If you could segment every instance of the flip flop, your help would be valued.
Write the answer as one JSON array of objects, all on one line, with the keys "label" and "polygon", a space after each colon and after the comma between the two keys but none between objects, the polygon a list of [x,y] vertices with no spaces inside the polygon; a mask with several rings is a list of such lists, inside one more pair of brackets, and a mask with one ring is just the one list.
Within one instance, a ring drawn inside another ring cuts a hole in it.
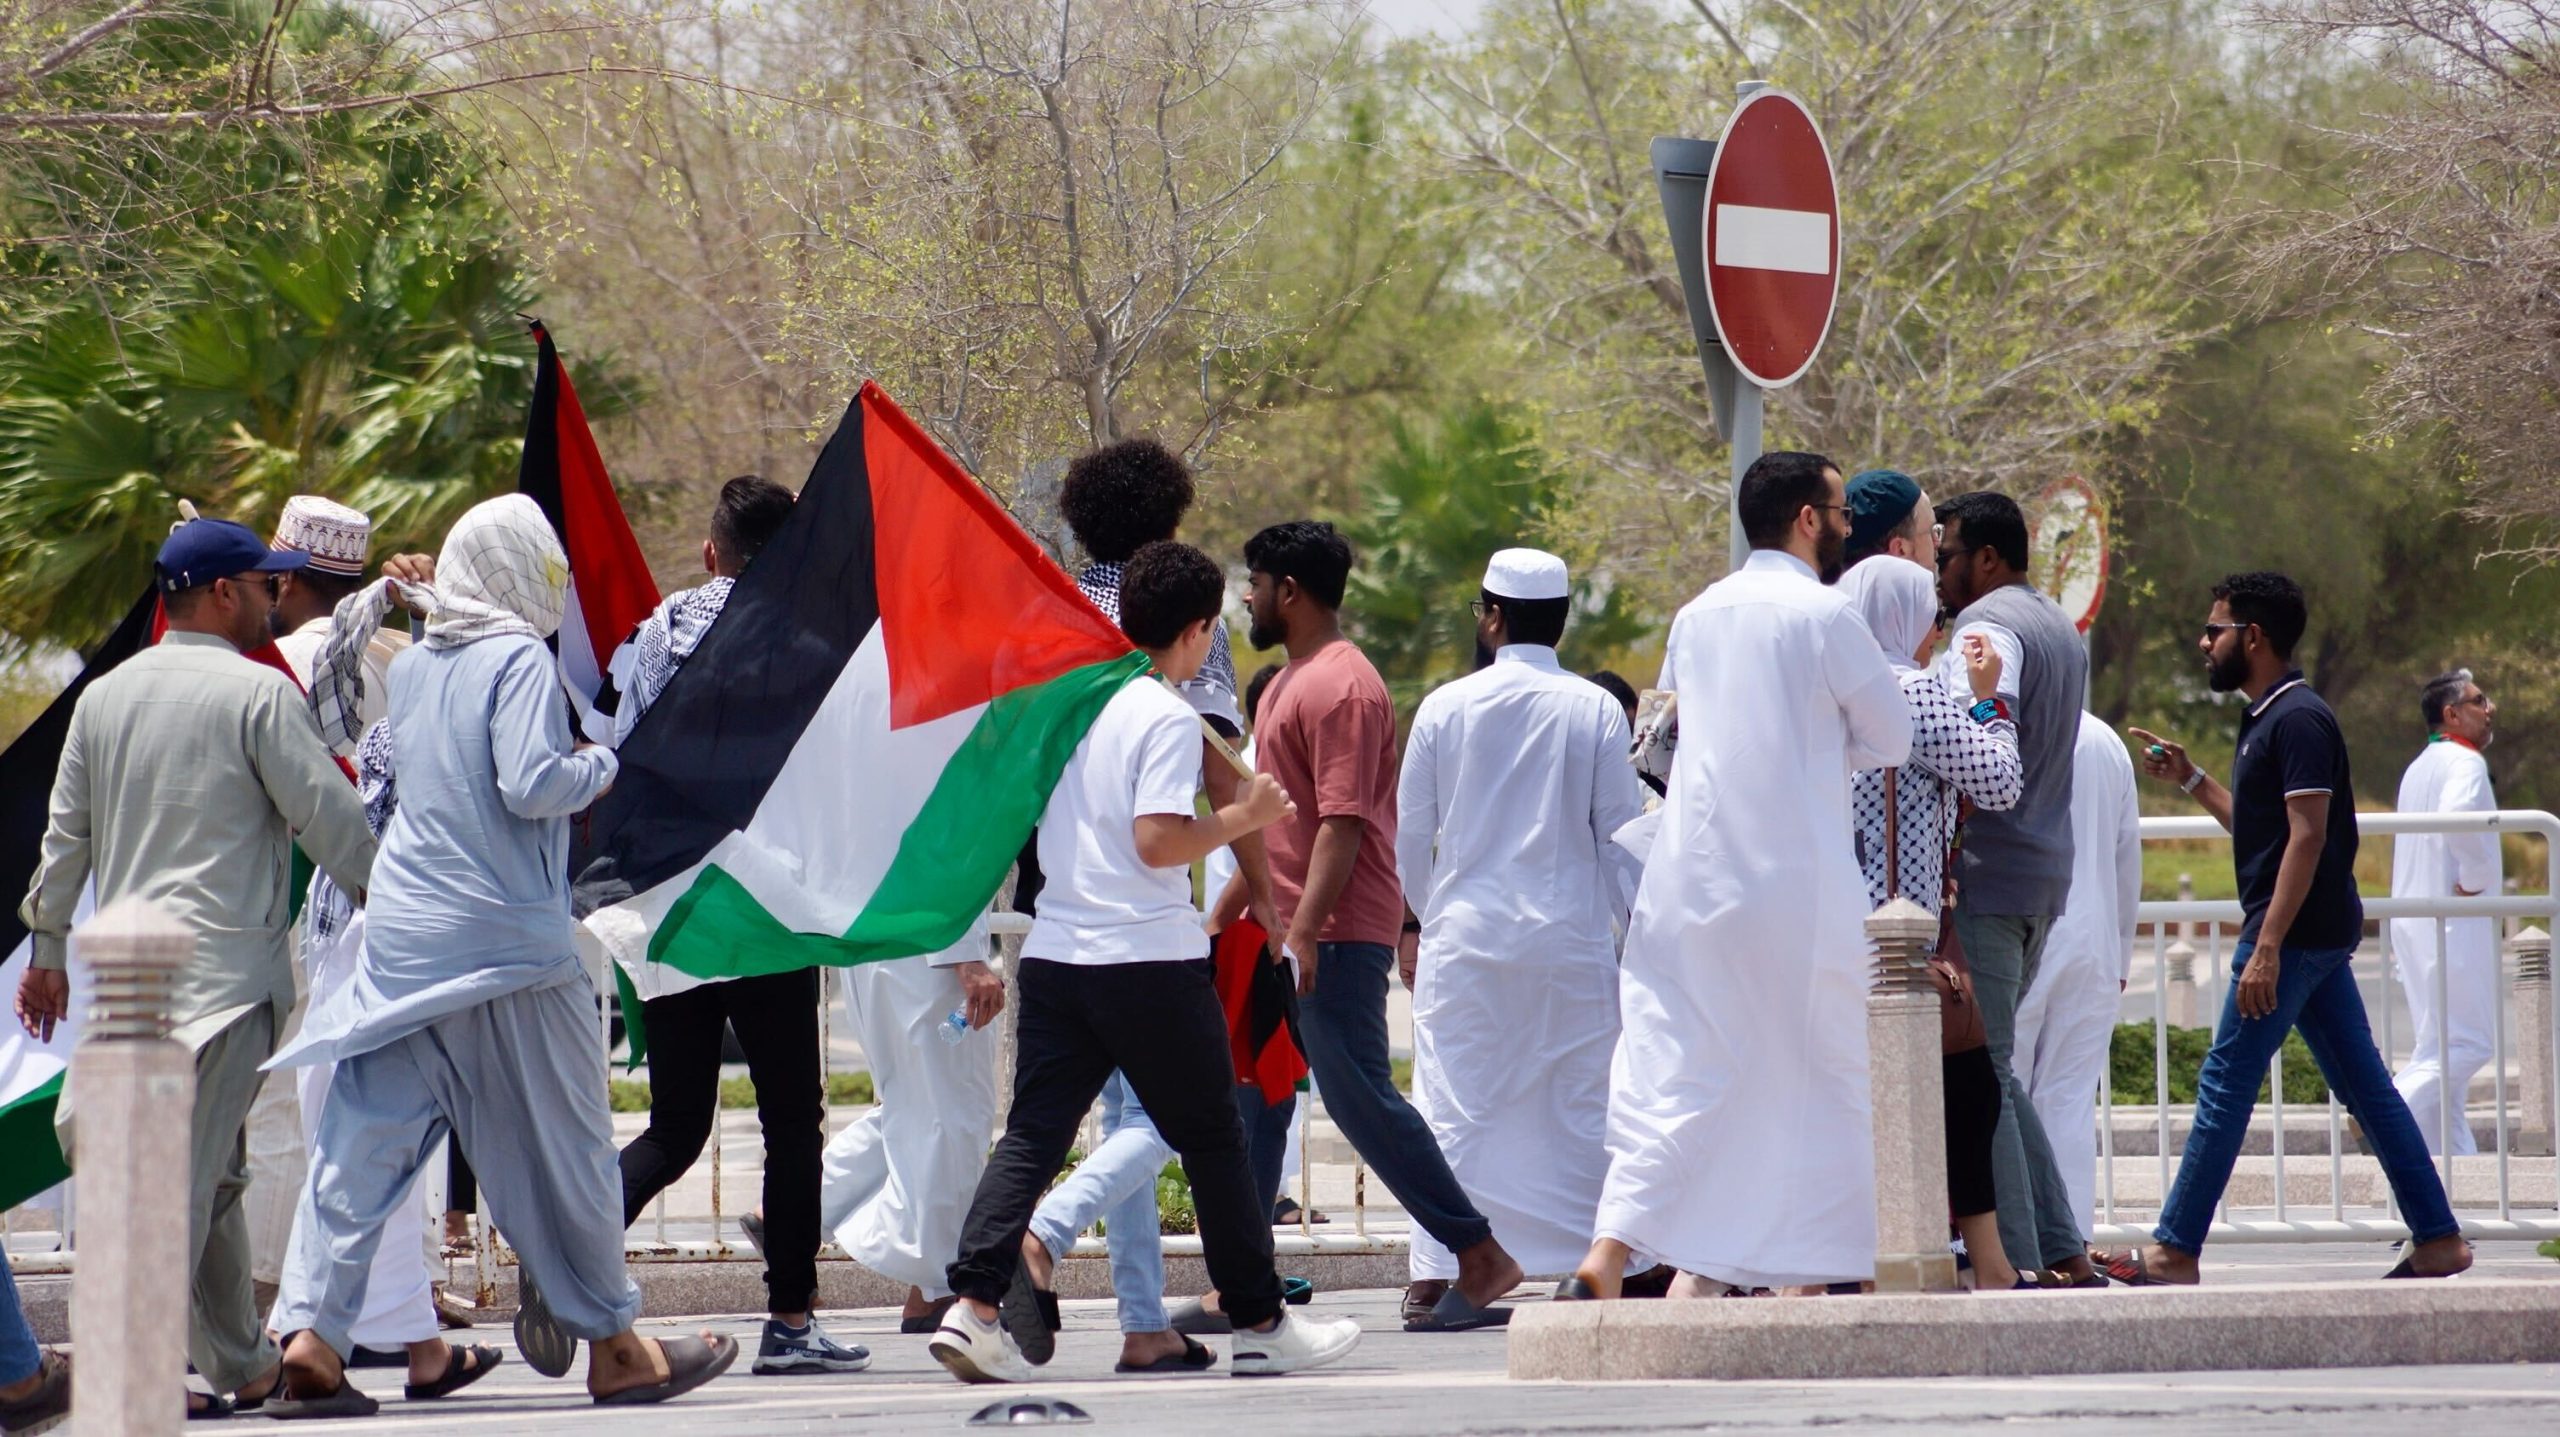
[{"label": "flip flop", "polygon": [[230,1419],[236,1411],[236,1404],[231,1398],[221,1395],[196,1392],[191,1389],[187,1392],[188,1400],[185,1420],[190,1422]]},{"label": "flip flop", "polygon": [[1627,1276],[1622,1283],[1621,1297],[1633,1299],[1657,1299],[1666,1297],[1677,1272],[1671,1265],[1664,1263]]},{"label": "flip flop", "polygon": [[503,1354],[496,1347],[484,1344],[451,1347],[446,1370],[436,1380],[423,1384],[413,1382],[404,1384],[404,1397],[410,1401],[424,1401],[442,1398],[467,1386],[485,1376],[503,1361]]},{"label": "flip flop", "polygon": [[634,1405],[660,1403],[689,1392],[716,1378],[728,1369],[741,1350],[734,1338],[721,1336],[710,1339],[679,1337],[658,1339],[670,1373],[663,1381],[592,1398],[596,1405]]},{"label": "flip flop", "polygon": [[1599,1300],[1597,1292],[1588,1281],[1576,1273],[1558,1282],[1551,1300],[1559,1302]]},{"label": "flip flop", "polygon": [[2097,1264],[2097,1270],[2107,1278],[2126,1286],[2183,1286],[2152,1275],[2143,1264],[2141,1248],[2132,1248],[2117,1253],[2105,1255],[2104,1261]]},{"label": "flip flop", "polygon": [[558,1379],[568,1373],[575,1360],[578,1343],[559,1323],[531,1279],[530,1274],[520,1267],[518,1282],[518,1310],[511,1326],[514,1338],[524,1362],[543,1377]]},{"label": "flip flop", "polygon": [[1478,1306],[1467,1299],[1454,1285],[1426,1316],[1405,1322],[1404,1329],[1407,1333],[1468,1331],[1508,1325],[1514,1309],[1498,1306]]},{"label": "flip flop", "polygon": [[1035,1287],[1027,1263],[1018,1263],[1014,1277],[999,1305],[1001,1323],[1014,1340],[1026,1361],[1036,1366],[1046,1364],[1054,1356],[1057,1334],[1063,1327],[1056,1293]]},{"label": "flip flop", "polygon": [[264,1415],[277,1420],[295,1420],[369,1417],[378,1414],[380,1403],[352,1387],[343,1376],[335,1391],[318,1397],[296,1398],[282,1392],[273,1395],[263,1404]]},{"label": "flip flop", "polygon": [[1184,1351],[1141,1365],[1134,1365],[1123,1362],[1115,1364],[1114,1373],[1129,1374],[1179,1373],[1201,1371],[1213,1367],[1216,1357],[1212,1350],[1184,1334]]},{"label": "flip flop", "polygon": [[957,1300],[956,1295],[936,1300],[930,1304],[926,1314],[919,1316],[900,1316],[900,1331],[902,1335],[930,1335],[937,1331],[943,1318]]},{"label": "flip flop", "polygon": [[1184,1336],[1226,1335],[1232,1332],[1231,1322],[1223,1312],[1208,1312],[1200,1300],[1195,1298],[1187,1300],[1173,1308],[1168,1315],[1168,1329]]}]

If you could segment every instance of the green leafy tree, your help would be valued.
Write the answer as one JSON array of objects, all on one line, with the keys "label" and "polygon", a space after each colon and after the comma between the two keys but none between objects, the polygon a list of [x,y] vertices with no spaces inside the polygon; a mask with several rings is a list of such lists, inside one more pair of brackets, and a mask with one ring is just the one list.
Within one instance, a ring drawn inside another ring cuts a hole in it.
[{"label": "green leafy tree", "polygon": [[[377,548],[432,546],[463,507],[512,485],[532,376],[533,348],[516,313],[534,302],[500,215],[430,134],[399,130],[336,155],[372,198],[362,212],[325,225],[270,214],[226,252],[194,255],[150,281],[117,313],[68,295],[39,311],[16,310],[0,337],[0,528],[20,537],[0,560],[0,627],[22,638],[76,645],[94,640],[129,603],[183,497],[208,513],[263,526],[293,492],[321,493],[366,510],[377,522]],[[615,408],[615,386],[589,368],[590,413]]]},{"label": "green leafy tree", "polygon": [[[1407,714],[1429,688],[1470,671],[1476,654],[1475,623],[1469,604],[1480,592],[1485,562],[1498,548],[1549,545],[1549,524],[1568,494],[1564,479],[1543,455],[1519,412],[1479,399],[1446,414],[1427,432],[1399,419],[1390,428],[1388,446],[1369,474],[1360,515],[1344,524],[1357,558],[1344,621],[1382,673],[1402,712]],[[1576,611],[1560,654],[1569,668],[1621,649],[1645,632],[1646,625],[1628,609],[1623,592],[1603,588],[1577,565]]]}]

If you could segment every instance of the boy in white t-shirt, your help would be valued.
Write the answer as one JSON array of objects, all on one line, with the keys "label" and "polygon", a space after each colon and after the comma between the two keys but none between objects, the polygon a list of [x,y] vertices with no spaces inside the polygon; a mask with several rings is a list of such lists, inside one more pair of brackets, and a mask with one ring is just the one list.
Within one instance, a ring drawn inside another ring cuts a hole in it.
[{"label": "boy in white t-shirt", "polygon": [[[1189,1175],[1208,1272],[1234,1325],[1232,1369],[1237,1375],[1277,1374],[1321,1365],[1347,1355],[1361,1338],[1357,1322],[1287,1316],[1273,1259],[1268,1193],[1259,1192],[1247,1159],[1225,1021],[1187,868],[1211,851],[1287,817],[1293,809],[1276,782],[1263,775],[1212,817],[1195,817],[1203,750],[1193,709],[1162,684],[1143,679],[1115,693],[1068,761],[1039,824],[1040,863],[1047,877],[1021,957],[1015,1093],[1006,1126],[976,1191],[948,1285],[958,1297],[928,1347],[962,1381],[1025,1381],[1034,1371],[999,1321],[999,1306],[1020,1264],[1023,1235],[1042,1191],[1060,1169],[1084,1115],[1115,1068],[1120,1070]],[[1213,560],[1190,546],[1164,541],[1140,548],[1122,574],[1120,626],[1164,678],[1179,684],[1200,669],[1222,609],[1224,579]]]}]

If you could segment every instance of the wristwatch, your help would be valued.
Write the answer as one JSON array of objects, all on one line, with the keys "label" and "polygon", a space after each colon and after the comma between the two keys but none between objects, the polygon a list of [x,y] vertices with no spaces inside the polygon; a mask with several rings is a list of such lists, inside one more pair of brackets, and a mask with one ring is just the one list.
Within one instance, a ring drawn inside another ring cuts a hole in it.
[{"label": "wristwatch", "polygon": [[2181,784],[2182,791],[2192,795],[2205,779],[2206,775],[2204,770],[2199,767],[2191,767],[2190,773]]}]

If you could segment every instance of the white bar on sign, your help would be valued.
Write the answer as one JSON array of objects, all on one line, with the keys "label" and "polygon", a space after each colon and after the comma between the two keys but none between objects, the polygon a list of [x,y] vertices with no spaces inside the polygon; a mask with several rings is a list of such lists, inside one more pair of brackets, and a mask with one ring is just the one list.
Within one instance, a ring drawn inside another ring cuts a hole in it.
[{"label": "white bar on sign", "polygon": [[1716,233],[1713,262],[1717,267],[1761,269],[1820,275],[1831,273],[1831,216],[1826,213],[1726,204],[1716,206]]}]

